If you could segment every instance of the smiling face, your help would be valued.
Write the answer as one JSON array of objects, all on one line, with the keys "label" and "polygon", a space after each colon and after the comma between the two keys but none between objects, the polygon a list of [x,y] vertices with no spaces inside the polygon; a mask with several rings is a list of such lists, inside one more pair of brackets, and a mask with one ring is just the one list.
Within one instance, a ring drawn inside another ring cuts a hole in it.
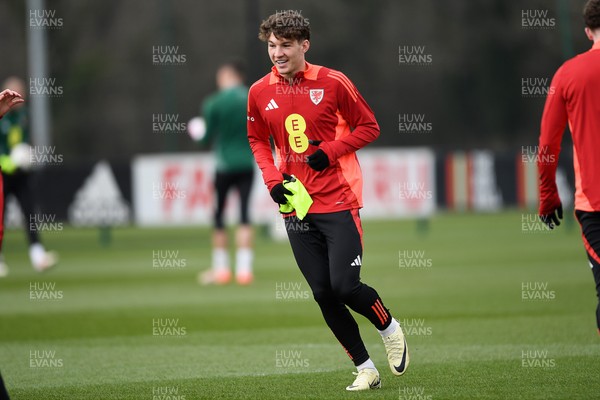
[{"label": "smiling face", "polygon": [[279,73],[281,75],[288,79],[292,79],[297,73],[304,70],[305,66],[305,54],[310,46],[310,42],[306,40],[299,41],[299,40],[283,38],[277,38],[272,32],[268,40],[268,49],[269,57]]}]

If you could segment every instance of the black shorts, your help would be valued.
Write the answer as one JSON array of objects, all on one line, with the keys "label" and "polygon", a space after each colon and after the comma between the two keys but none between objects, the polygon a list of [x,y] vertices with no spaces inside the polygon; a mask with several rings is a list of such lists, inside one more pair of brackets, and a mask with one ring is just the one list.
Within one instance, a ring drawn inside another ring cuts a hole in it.
[{"label": "black shorts", "polygon": [[37,243],[40,241],[38,232],[35,224],[28,223],[35,212],[35,201],[34,194],[31,182],[33,177],[30,172],[26,172],[18,169],[14,174],[2,174],[3,184],[3,193],[4,203],[3,208],[6,208],[6,199],[8,195],[12,195],[17,199],[25,220],[27,221],[25,229],[27,233],[28,240],[30,244]]},{"label": "black shorts", "polygon": [[215,178],[216,198],[217,198],[214,216],[214,225],[216,229],[224,229],[223,213],[227,195],[231,187],[237,188],[240,200],[240,224],[249,224],[249,219],[248,210],[251,187],[253,182],[254,170],[250,170],[235,172],[217,172]]}]

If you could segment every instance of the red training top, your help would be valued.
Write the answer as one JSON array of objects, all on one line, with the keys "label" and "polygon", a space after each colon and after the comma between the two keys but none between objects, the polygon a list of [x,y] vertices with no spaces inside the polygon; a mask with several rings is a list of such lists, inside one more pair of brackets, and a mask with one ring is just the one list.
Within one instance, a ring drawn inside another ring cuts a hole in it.
[{"label": "red training top", "polygon": [[[303,183],[313,200],[310,213],[326,213],[358,208],[362,208],[362,174],[355,152],[377,138],[380,132],[379,127],[372,111],[350,80],[340,72],[324,67],[306,63],[306,69],[298,73],[291,81],[281,76],[274,66],[271,72],[253,84],[249,91],[247,125],[249,143],[268,190],[283,180],[282,173],[294,175]],[[321,172],[315,171],[306,164],[306,157],[314,153],[317,147],[308,143],[309,139],[322,141],[318,148],[325,152],[331,165]],[[269,140],[272,135],[276,150],[276,166],[273,157]]]},{"label": "red training top", "polygon": [[590,50],[567,61],[558,69],[552,81],[545,105],[541,126],[541,132],[539,141],[538,164],[540,183],[540,215],[548,214],[556,208],[560,202],[555,181],[555,175],[563,132],[568,121],[573,140],[574,166],[576,182],[575,209],[585,211],[600,211],[600,160],[598,153],[600,146],[600,42],[596,42]]}]

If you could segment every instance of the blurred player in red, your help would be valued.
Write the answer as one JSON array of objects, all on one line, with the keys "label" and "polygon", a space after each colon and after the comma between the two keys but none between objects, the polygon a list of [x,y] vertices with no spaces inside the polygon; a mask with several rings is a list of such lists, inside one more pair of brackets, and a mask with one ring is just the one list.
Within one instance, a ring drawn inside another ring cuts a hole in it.
[{"label": "blurred player in red", "polygon": [[[600,147],[600,0],[589,0],[584,7],[585,35],[594,43],[591,49],[567,61],[558,69],[553,78],[542,117],[538,159],[540,203],[539,212],[540,217],[551,229],[560,224],[563,211],[555,179],[562,138],[567,123],[572,134],[576,191],[575,198],[575,214],[581,226],[583,241],[595,281],[598,297],[600,301],[600,161],[598,154]],[[600,334],[600,302],[596,310],[597,326]]]},{"label": "blurred player in red", "polygon": [[[8,89],[0,92],[0,119],[13,107],[24,102],[24,100],[21,95],[17,92]],[[2,179],[0,179],[0,249],[1,251],[4,231],[3,215],[4,201]],[[5,399],[9,398],[0,374],[0,398]]]},{"label": "blurred player in red", "polygon": [[[362,176],[355,152],[377,138],[381,132],[373,113],[352,82],[341,72],[306,62],[305,55],[310,46],[310,25],[300,12],[289,10],[270,15],[260,26],[259,38],[267,44],[269,57],[274,66],[268,74],[254,84],[249,91],[247,124],[249,142],[265,183],[275,203],[286,204],[291,193],[282,183],[292,175],[304,185],[313,202],[306,216],[301,221],[295,213],[284,214],[286,228],[295,259],[310,287],[326,322],[357,368],[356,379],[346,389],[352,391],[375,389],[381,386],[379,373],[369,355],[360,334],[358,326],[349,308],[367,318],[381,334],[387,353],[392,374],[402,375],[408,367],[409,359],[405,338],[399,323],[394,319],[378,294],[373,288],[361,282],[360,273],[363,263],[362,231],[359,210],[362,206]],[[278,161],[276,167],[269,140],[273,138]]]},{"label": "blurred player in red", "polygon": [[[0,92],[0,120],[10,109],[19,104],[24,103],[24,100],[20,93],[9,89]],[[1,252],[3,239],[4,227],[3,215],[4,207],[4,194],[2,182],[2,179],[0,179],[0,250]]]},{"label": "blurred player in red", "polygon": [[[36,224],[29,223],[35,214],[36,203],[31,185],[31,174],[27,167],[30,163],[31,152],[29,144],[28,115],[27,109],[23,104],[19,104],[9,111],[0,122],[0,165],[2,169],[3,191],[4,202],[8,195],[14,195],[20,206],[25,222],[25,229],[29,243],[29,255],[32,266],[37,272],[42,272],[57,264],[57,254],[46,250],[42,243]],[[24,81],[17,77],[10,77],[4,83],[4,87],[14,92],[24,93],[26,89]],[[8,275],[8,267],[0,254],[0,277]]]}]

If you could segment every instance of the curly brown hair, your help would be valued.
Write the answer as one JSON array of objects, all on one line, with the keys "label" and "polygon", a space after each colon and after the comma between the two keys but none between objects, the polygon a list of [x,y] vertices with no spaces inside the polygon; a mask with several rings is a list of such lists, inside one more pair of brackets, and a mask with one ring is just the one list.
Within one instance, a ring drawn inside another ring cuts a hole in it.
[{"label": "curly brown hair", "polygon": [[299,41],[310,40],[310,24],[308,18],[303,17],[300,10],[283,10],[271,15],[261,23],[258,36],[261,41],[267,42],[272,32],[276,38],[290,39]]},{"label": "curly brown hair", "polygon": [[585,25],[589,28],[594,30],[595,29],[600,28],[600,0],[589,0],[584,7],[583,14]]}]

